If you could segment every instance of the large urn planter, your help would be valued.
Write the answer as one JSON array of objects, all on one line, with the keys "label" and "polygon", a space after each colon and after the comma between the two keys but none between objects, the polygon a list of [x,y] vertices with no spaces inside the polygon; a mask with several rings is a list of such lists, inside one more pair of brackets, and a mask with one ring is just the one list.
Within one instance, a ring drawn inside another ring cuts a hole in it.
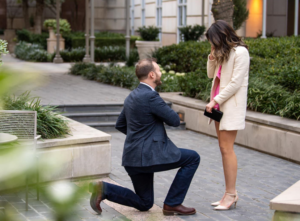
[{"label": "large urn planter", "polygon": [[[54,28],[48,28],[49,32],[49,38],[47,40],[47,52],[51,54],[53,54],[56,50],[57,42],[56,44],[57,40],[56,35],[53,29]],[[65,40],[60,34],[60,39],[59,46],[60,44],[59,50],[64,50],[65,48]]]},{"label": "large urn planter", "polygon": [[140,59],[144,59],[147,58],[152,57],[152,53],[156,50],[161,47],[161,42],[159,41],[136,41],[136,46],[138,50],[139,57]]}]

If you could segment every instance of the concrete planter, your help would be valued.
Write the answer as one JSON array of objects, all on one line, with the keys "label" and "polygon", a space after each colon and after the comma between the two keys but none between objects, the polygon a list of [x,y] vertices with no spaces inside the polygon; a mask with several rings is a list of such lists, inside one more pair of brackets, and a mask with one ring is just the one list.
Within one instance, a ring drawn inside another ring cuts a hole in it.
[{"label": "concrete planter", "polygon": [[[111,135],[105,133],[75,121],[68,119],[70,122],[69,124],[71,128],[71,135],[65,138],[59,139],[53,139],[38,141],[38,149],[39,161],[44,161],[42,160],[51,158],[54,160],[62,157],[64,161],[64,165],[55,176],[49,177],[43,175],[43,181],[51,181],[55,180],[76,178],[94,176],[101,176],[109,174],[111,171],[111,145],[110,143]],[[40,170],[40,174],[44,173]]]},{"label": "concrete planter", "polygon": [[[53,29],[51,28],[47,29],[49,30],[49,38],[47,40],[47,52],[53,54],[55,52],[56,52],[57,43],[56,34],[55,34]],[[65,40],[60,34],[60,47],[59,49],[60,51],[65,49]]]},{"label": "concrete planter", "polygon": [[147,58],[152,57],[152,53],[156,50],[161,47],[161,42],[157,41],[136,41],[135,43],[138,50],[139,56],[140,59],[144,59]]},{"label": "concrete planter", "polygon": [[16,42],[14,42],[14,40],[16,36],[16,31],[13,29],[7,29],[5,30],[4,31],[4,41],[5,39],[8,43],[8,49],[9,53],[13,53],[14,51],[15,45],[16,47]]},{"label": "concrete planter", "polygon": [[[40,140],[37,143],[36,155],[38,156],[37,161],[40,165],[50,161],[52,166],[55,166],[55,172],[51,168],[52,175],[47,172],[42,170],[46,168],[40,168],[39,174],[40,182],[48,182],[67,179],[75,179],[87,177],[100,177],[107,176],[111,171],[111,135],[85,125],[67,118],[68,120],[71,131],[71,135],[64,138]],[[16,183],[10,184],[9,189],[17,188],[25,185],[25,175]],[[7,188],[4,186],[0,186],[0,191]]]}]

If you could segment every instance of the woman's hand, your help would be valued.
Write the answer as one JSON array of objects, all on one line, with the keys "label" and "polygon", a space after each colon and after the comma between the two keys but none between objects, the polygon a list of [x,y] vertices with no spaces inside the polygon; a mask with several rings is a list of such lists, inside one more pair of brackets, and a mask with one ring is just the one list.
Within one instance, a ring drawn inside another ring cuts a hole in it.
[{"label": "woman's hand", "polygon": [[212,110],[217,103],[215,100],[212,100],[211,102],[206,105],[206,111],[210,113],[212,113]]},{"label": "woman's hand", "polygon": [[211,44],[211,51],[209,57],[210,60],[214,60],[215,58],[213,55],[215,49]]}]

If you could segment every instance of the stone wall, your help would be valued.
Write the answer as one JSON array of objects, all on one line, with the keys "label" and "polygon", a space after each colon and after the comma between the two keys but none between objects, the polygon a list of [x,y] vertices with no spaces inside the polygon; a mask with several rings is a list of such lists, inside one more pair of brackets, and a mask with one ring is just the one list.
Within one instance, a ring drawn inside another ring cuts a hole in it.
[{"label": "stone wall", "polygon": [[[300,146],[299,142],[300,138],[300,126],[299,121],[279,117],[279,116],[265,114],[251,111],[247,111],[246,118],[246,126],[245,130],[238,131],[236,143],[244,146],[253,149],[290,160],[300,163]],[[198,132],[210,135],[216,137],[216,133],[214,124],[208,125],[209,118],[205,117],[204,114],[206,103],[200,100],[190,98],[181,96],[177,93],[161,93],[161,97],[166,101],[172,102],[172,108],[177,112],[184,113],[184,120],[186,124],[186,128]]]}]

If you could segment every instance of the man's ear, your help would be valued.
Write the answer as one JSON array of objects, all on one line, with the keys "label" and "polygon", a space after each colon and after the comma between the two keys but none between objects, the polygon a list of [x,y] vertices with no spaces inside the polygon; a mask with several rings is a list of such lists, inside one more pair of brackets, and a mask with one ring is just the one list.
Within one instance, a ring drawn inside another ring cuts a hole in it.
[{"label": "man's ear", "polygon": [[152,70],[148,75],[148,77],[153,78],[154,78],[154,72]]}]

